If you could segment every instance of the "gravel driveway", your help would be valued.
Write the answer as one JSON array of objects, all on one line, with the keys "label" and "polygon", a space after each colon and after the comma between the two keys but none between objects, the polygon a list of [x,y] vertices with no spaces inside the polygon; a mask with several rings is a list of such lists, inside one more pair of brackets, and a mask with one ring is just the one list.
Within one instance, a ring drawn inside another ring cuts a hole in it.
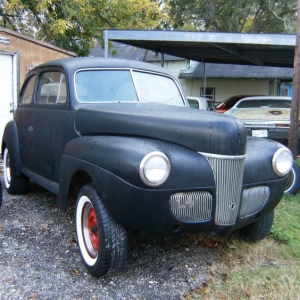
[{"label": "gravel driveway", "polygon": [[[66,214],[58,210],[57,197],[32,183],[29,194],[22,196],[8,195],[3,188],[3,202],[0,214],[0,299],[144,299],[181,299],[188,291],[198,289],[207,278],[209,265],[216,261],[218,254],[214,249],[201,247],[204,238],[200,236],[182,236],[146,235],[132,240],[130,244],[130,254],[128,268],[122,272],[110,277],[96,278],[89,274],[82,263],[76,239],[74,219],[74,206],[70,206]],[[3,187],[2,164],[0,161],[1,181]]]}]

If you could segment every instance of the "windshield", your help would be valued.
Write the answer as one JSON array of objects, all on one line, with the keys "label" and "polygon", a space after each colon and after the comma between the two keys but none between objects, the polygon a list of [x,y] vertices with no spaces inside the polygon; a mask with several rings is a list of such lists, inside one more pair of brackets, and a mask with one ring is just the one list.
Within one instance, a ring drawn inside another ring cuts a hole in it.
[{"label": "windshield", "polygon": [[179,90],[175,82],[171,78],[164,76],[156,74],[140,72],[133,71],[133,75],[139,97],[142,102],[155,102],[165,104],[183,106],[184,102]]},{"label": "windshield", "polygon": [[89,103],[114,102],[135,102],[139,101],[144,102],[153,102],[172,105],[184,106],[185,104],[178,87],[172,78],[157,74],[138,71],[122,70],[84,70],[76,73],[75,78],[75,85],[78,102]]}]

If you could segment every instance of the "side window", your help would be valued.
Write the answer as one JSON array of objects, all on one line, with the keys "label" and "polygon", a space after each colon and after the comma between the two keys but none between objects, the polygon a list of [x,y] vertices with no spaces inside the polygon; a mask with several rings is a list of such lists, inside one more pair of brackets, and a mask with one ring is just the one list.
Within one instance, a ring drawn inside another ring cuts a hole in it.
[{"label": "side window", "polygon": [[34,90],[36,80],[36,76],[34,74],[25,84],[25,86],[22,92],[20,99],[20,103],[23,104],[30,104],[32,101]]},{"label": "side window", "polygon": [[189,99],[188,98],[188,102],[191,108],[194,108],[199,109],[199,102],[197,100]]},{"label": "side window", "polygon": [[46,72],[41,75],[41,77],[39,83],[38,93],[37,96],[37,101],[35,102],[42,104],[62,104],[66,102],[67,96],[67,92],[65,76],[60,72]]}]

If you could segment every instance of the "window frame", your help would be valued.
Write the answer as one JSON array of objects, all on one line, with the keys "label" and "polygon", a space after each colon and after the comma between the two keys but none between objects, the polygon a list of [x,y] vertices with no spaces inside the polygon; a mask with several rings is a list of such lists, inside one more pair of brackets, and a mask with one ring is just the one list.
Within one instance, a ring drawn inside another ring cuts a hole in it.
[{"label": "window frame", "polygon": [[[27,78],[26,79],[22,87],[21,92],[19,96],[18,103],[18,105],[24,106],[28,106],[33,104],[34,102],[36,86],[38,79],[38,75],[35,73],[33,74]],[[23,98],[26,90],[27,90],[29,84],[34,78],[34,82],[32,92],[32,97],[30,102],[26,102],[22,101]]]}]

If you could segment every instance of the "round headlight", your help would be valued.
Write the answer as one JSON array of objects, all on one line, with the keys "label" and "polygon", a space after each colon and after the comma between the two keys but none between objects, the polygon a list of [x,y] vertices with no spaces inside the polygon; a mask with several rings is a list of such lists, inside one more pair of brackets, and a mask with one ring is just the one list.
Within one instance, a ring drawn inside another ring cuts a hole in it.
[{"label": "round headlight", "polygon": [[155,151],[148,154],[142,159],[139,170],[142,181],[146,184],[150,186],[156,186],[160,185],[164,182],[165,182],[169,175],[170,171],[170,164],[169,160],[166,155],[160,152]]},{"label": "round headlight", "polygon": [[275,153],[272,160],[272,166],[275,173],[279,176],[284,176],[289,173],[292,167],[293,163],[293,157],[289,149],[285,148],[279,148]]}]

